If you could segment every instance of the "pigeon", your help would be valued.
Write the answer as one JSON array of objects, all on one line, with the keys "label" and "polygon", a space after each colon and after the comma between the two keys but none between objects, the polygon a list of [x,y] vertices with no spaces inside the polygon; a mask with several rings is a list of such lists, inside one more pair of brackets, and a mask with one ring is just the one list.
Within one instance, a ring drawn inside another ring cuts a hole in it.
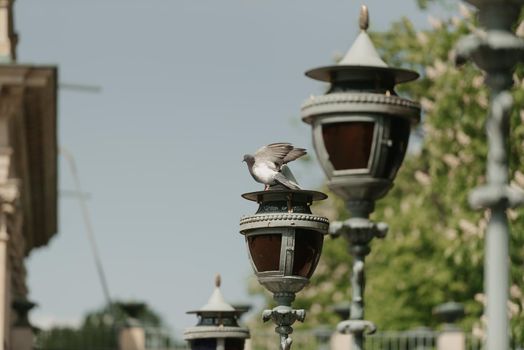
[{"label": "pigeon", "polygon": [[282,171],[289,172],[284,165],[299,158],[307,153],[305,149],[301,148],[294,148],[292,144],[288,143],[273,143],[262,147],[253,155],[248,154],[244,155],[243,161],[247,164],[249,172],[256,181],[265,185],[264,190],[268,190],[270,185],[281,184],[289,189],[298,190],[301,188],[296,183],[284,175]]}]

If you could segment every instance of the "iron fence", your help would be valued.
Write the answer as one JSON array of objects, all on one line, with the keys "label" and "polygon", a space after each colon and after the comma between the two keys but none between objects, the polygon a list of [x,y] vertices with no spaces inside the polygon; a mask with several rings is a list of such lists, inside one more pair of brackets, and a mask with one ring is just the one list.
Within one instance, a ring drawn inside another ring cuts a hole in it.
[{"label": "iron fence", "polygon": [[[437,350],[437,345],[438,331],[423,328],[409,331],[390,331],[378,332],[365,338],[365,350]],[[330,344],[320,344],[311,331],[297,331],[292,334],[293,342],[293,349],[309,350],[334,349]],[[279,350],[279,343],[277,335],[272,332],[252,332],[251,337],[251,350]],[[471,334],[465,334],[465,350],[483,350],[483,339]],[[509,350],[524,350],[524,348],[513,343]]]},{"label": "iron fence", "polygon": [[436,349],[436,341],[438,333],[434,331],[423,329],[425,330],[418,330],[402,332],[392,332],[394,331],[381,332],[371,335],[366,338],[366,349],[371,350],[431,350]]},{"label": "iron fence", "polygon": [[[41,331],[36,334],[34,350],[118,350],[118,329],[99,328],[78,330],[70,328],[61,328],[48,331]],[[436,350],[438,336],[439,332],[427,329],[418,329],[410,331],[390,331],[378,332],[365,338],[366,350]],[[146,350],[190,350],[186,342],[176,341],[171,332],[164,328],[146,327],[145,332]],[[279,338],[273,331],[263,332],[253,331],[251,335],[249,350],[279,350]],[[294,349],[311,350],[330,349],[330,344],[320,344],[311,331],[297,331],[292,334]],[[465,334],[466,350],[483,350],[483,340],[471,334]],[[524,348],[513,344],[509,350],[524,350]]]}]

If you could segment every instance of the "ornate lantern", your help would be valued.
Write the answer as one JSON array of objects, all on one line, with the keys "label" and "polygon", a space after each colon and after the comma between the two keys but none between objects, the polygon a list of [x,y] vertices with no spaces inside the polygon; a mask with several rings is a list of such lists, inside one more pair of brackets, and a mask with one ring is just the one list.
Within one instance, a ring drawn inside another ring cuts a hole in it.
[{"label": "ornate lantern", "polygon": [[379,56],[368,35],[368,14],[366,10],[361,13],[360,24],[361,31],[351,48],[338,64],[313,69],[306,72],[307,77],[330,83],[330,88],[325,95],[311,97],[302,107],[302,117],[305,122],[312,125],[313,140],[318,158],[327,177],[329,187],[336,193],[347,200],[375,200],[384,196],[390,188],[404,157],[407,148],[411,125],[419,121],[420,115],[420,108],[418,104],[396,95],[394,88],[395,84],[411,81],[418,77],[418,73],[408,70],[389,67]]},{"label": "ornate lantern", "polygon": [[199,318],[198,324],[194,327],[187,328],[184,333],[184,339],[188,341],[192,350],[242,350],[244,347],[245,339],[249,338],[249,329],[238,326],[238,319],[245,310],[238,310],[226,302],[220,290],[221,278],[217,275],[215,283],[216,287],[207,304],[198,310],[188,311],[187,314],[196,314]]},{"label": "ornate lantern", "polygon": [[374,209],[374,202],[385,195],[393,185],[393,181],[406,153],[411,126],[420,120],[420,104],[398,96],[394,89],[395,85],[417,79],[418,73],[408,70],[389,67],[379,56],[367,32],[369,22],[367,8],[363,5],[360,16],[360,32],[351,48],[338,64],[309,70],[306,75],[314,79],[330,83],[330,87],[325,95],[312,97],[302,105],[302,119],[312,126],[313,140],[318,158],[328,178],[328,186],[345,200],[352,218],[333,226],[333,235],[343,235],[348,241],[353,260],[351,283],[352,287],[352,300],[349,320],[341,322],[338,327],[339,331],[353,333],[353,349],[364,349],[364,331],[374,332],[376,328],[372,322],[364,320],[364,288],[365,284],[364,259],[371,249],[368,245],[374,237],[383,238],[387,232],[387,224],[370,222],[369,215]]},{"label": "ornate lantern", "polygon": [[243,217],[240,222],[240,231],[245,237],[251,262],[256,275],[259,282],[273,294],[278,306],[272,310],[266,310],[263,314],[264,321],[271,319],[277,324],[276,332],[281,335],[281,349],[289,349],[292,340],[288,337],[292,330],[291,326],[296,320],[303,321],[305,314],[305,310],[292,310],[291,304],[295,297],[295,293],[299,292],[309,281],[319,261],[323,243],[323,237],[328,231],[329,223],[326,218],[318,216],[312,214],[310,206],[314,201],[328,198],[325,194],[316,191],[298,190],[292,190],[277,184],[266,191],[253,192],[244,194],[244,198],[259,203],[259,208],[255,214]]}]

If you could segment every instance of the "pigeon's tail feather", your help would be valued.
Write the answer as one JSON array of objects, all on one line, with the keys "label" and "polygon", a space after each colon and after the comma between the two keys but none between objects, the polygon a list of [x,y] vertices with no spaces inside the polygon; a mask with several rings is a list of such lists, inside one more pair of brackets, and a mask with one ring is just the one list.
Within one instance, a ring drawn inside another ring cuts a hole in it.
[{"label": "pigeon's tail feather", "polygon": [[280,171],[282,175],[286,177],[289,181],[298,185],[298,182],[292,172],[289,166],[285,165],[283,165]]},{"label": "pigeon's tail feather", "polygon": [[303,148],[294,148],[283,158],[282,163],[285,164],[292,161],[297,159],[306,154],[307,154],[306,150]]},{"label": "pigeon's tail feather", "polygon": [[290,189],[296,190],[300,190],[301,188],[294,182],[285,177],[282,173],[277,173],[275,176],[275,181],[281,184]]}]

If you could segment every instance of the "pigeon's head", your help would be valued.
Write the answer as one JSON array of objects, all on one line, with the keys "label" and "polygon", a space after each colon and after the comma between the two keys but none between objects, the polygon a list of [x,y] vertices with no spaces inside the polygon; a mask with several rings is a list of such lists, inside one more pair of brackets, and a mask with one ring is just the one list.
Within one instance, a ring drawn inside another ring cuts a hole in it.
[{"label": "pigeon's head", "polygon": [[253,165],[255,161],[255,160],[254,156],[253,156],[249,154],[245,154],[243,157],[243,162],[245,162],[249,165]]}]

